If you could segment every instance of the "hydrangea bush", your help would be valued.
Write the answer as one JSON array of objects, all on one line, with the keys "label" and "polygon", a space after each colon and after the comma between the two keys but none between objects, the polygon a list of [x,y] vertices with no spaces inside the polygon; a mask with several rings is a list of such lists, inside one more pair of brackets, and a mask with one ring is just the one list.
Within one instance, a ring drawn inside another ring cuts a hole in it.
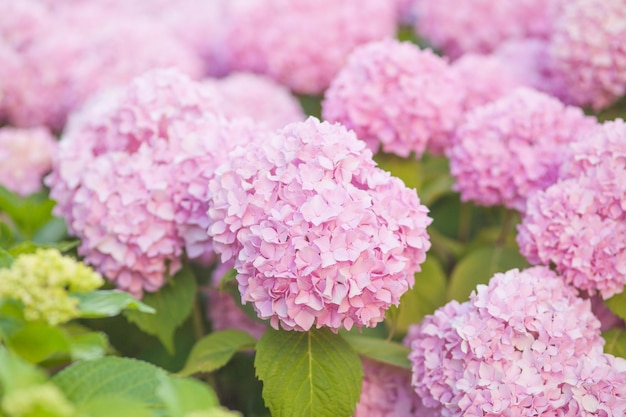
[{"label": "hydrangea bush", "polygon": [[626,91],[624,0],[399,1],[237,0],[94,0],[0,0],[0,293],[0,417],[329,417],[572,416],[623,417],[626,413]]}]

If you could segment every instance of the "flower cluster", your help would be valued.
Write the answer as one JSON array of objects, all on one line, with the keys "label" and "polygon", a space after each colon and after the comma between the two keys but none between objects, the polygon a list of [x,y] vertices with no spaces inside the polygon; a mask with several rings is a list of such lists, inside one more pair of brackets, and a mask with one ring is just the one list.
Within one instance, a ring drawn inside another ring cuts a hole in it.
[{"label": "flower cluster", "polygon": [[364,143],[344,127],[310,118],[304,122],[291,124],[267,137],[261,146],[240,147],[233,151],[228,161],[219,167],[209,185],[212,195],[208,213],[212,224],[209,229],[216,250],[224,262],[234,258],[239,288],[244,303],[252,303],[260,318],[269,319],[272,327],[305,331],[314,326],[327,326],[333,329],[372,326],[384,319],[384,310],[398,302],[401,295],[410,287],[430,245],[426,227],[431,221],[414,190],[407,189],[402,182],[376,167]]},{"label": "flower cluster", "polygon": [[25,319],[31,321],[43,321],[53,325],[64,323],[78,316],[78,299],[71,297],[71,293],[88,292],[99,288],[104,282],[101,276],[85,265],[62,255],[57,249],[40,249],[32,254],[23,254],[18,256],[9,267],[0,269],[0,299],[5,298],[17,300],[23,303]]},{"label": "flower cluster", "polygon": [[35,416],[58,417],[76,417],[76,412],[75,407],[68,400],[60,389],[52,383],[42,383],[44,384],[35,385],[11,390],[6,393],[0,404],[0,410],[10,416]]},{"label": "flower cluster", "polygon": [[42,188],[42,177],[52,169],[52,156],[57,147],[57,142],[54,136],[45,128],[15,128],[6,126],[0,129],[0,184],[8,189],[21,195],[28,195],[38,191]]},{"label": "flower cluster", "polygon": [[548,46],[550,63],[556,73],[563,78],[567,87],[561,91],[565,101],[580,105],[590,105],[596,109],[604,108],[626,93],[626,23],[626,0],[576,0],[567,3],[554,25],[555,27]]},{"label": "flower cluster", "polygon": [[243,2],[236,0],[236,12],[229,13],[231,21],[226,44],[229,64],[234,70],[255,72],[265,74],[299,93],[318,94],[328,87],[332,79],[342,66],[350,52],[359,45],[393,36],[396,29],[396,7],[394,2],[385,0],[346,0],[339,2],[332,0],[260,0]]},{"label": "flower cluster", "polygon": [[553,264],[567,282],[592,294],[598,291],[605,299],[622,292],[626,282],[626,179],[623,173],[626,166],[626,122],[620,120],[606,123],[572,145],[572,161],[564,165],[562,175],[567,178],[529,198],[526,213],[518,229],[518,242],[522,253],[533,264]]},{"label": "flower cluster", "polygon": [[463,85],[450,68],[447,62],[429,50],[422,50],[412,43],[387,40],[368,44],[355,50],[344,67],[334,79],[326,93],[323,103],[323,115],[326,120],[340,123],[354,130],[359,138],[365,141],[374,153],[381,147],[383,151],[406,157],[412,152],[419,158],[428,146],[431,151],[441,151],[462,116]]},{"label": "flower cluster", "polygon": [[585,116],[581,109],[564,105],[556,99],[546,94],[522,87],[502,98],[471,111],[457,130],[447,154],[450,159],[450,170],[456,181],[454,189],[460,192],[464,201],[471,200],[486,206],[501,204],[523,212],[529,195],[550,185],[558,179],[560,167],[564,160],[567,146],[585,131],[593,128],[596,122],[593,118]]},{"label": "flower cluster", "polygon": [[466,303],[450,302],[410,330],[407,340],[411,347],[410,359],[413,365],[413,385],[427,407],[433,408],[442,416],[483,415],[493,416],[564,415],[617,416],[626,409],[626,361],[603,353],[598,321],[592,314],[589,301],[578,298],[575,289],[567,286],[555,273],[544,267],[535,267],[523,271],[513,270],[493,276],[488,286],[480,285]]}]

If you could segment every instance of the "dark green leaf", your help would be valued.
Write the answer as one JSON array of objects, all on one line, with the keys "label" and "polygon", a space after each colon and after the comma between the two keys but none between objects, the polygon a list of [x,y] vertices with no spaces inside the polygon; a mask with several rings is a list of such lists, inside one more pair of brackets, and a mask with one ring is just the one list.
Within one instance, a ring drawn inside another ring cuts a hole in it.
[{"label": "dark green leaf", "polygon": [[401,344],[383,339],[374,338],[363,336],[353,333],[342,333],[342,336],[355,351],[361,355],[375,360],[381,362],[407,369],[411,369],[411,365],[408,356],[410,351],[409,348]]},{"label": "dark green leaf", "polygon": [[232,357],[237,352],[246,349],[253,349],[256,343],[255,339],[247,333],[236,330],[226,330],[212,333],[199,340],[194,346],[186,363],[184,369],[178,373],[185,376],[200,372],[211,372],[224,366]]},{"label": "dark green leaf", "polygon": [[255,364],[257,376],[263,381],[263,396],[268,407],[274,417],[347,417],[352,415],[360,395],[360,390],[363,373],[362,366],[358,355],[342,337],[325,328],[306,332],[268,330],[261,338],[257,345]]},{"label": "dark green leaf", "polygon": [[157,312],[154,308],[138,300],[128,293],[123,291],[115,290],[99,290],[86,293],[75,293],[70,295],[80,300],[78,306],[82,318],[88,318],[111,317],[119,314],[125,310],[136,310],[143,313],[152,314]]},{"label": "dark green leaf", "polygon": [[32,239],[36,231],[39,229],[53,217],[52,212],[55,202],[51,200],[43,193],[34,194],[27,197],[22,197],[10,191],[4,187],[0,186],[0,211],[6,213],[17,227],[23,239],[27,240]]},{"label": "dark green leaf", "polygon": [[602,335],[606,342],[604,349],[604,352],[610,354],[623,358],[626,358],[626,329],[612,329],[602,334]]},{"label": "dark green leaf", "polygon": [[142,330],[149,334],[157,336],[170,353],[174,352],[173,336],[175,331],[186,319],[191,313],[196,294],[196,281],[191,269],[184,267],[172,278],[168,284],[155,293],[146,294],[141,301],[156,310],[156,314],[150,314],[137,311],[125,311],[125,316]]}]

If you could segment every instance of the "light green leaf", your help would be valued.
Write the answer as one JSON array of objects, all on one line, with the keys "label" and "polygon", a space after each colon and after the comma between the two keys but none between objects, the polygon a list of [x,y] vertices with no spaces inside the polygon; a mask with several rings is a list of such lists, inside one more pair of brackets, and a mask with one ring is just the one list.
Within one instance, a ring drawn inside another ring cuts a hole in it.
[{"label": "light green leaf", "polygon": [[68,236],[67,226],[64,219],[59,217],[53,217],[40,227],[34,234],[32,239],[33,241],[41,244],[58,242],[63,240]]},{"label": "light green leaf", "polygon": [[0,249],[0,268],[6,268],[10,267],[14,260],[14,257],[7,251],[3,249]]},{"label": "light green leaf", "polygon": [[35,253],[38,249],[45,248],[51,248],[56,249],[63,253],[68,251],[78,246],[79,242],[77,239],[72,241],[66,241],[54,243],[37,243],[29,241],[23,242],[10,248],[8,251],[12,256],[16,257],[23,254],[30,254]]},{"label": "light green leaf", "polygon": [[87,318],[111,317],[119,314],[124,310],[136,310],[143,313],[153,314],[157,311],[148,305],[138,300],[128,293],[123,291],[115,290],[99,290],[86,293],[75,293],[70,295],[79,300],[79,305],[80,317]]},{"label": "light green leaf", "polygon": [[401,179],[408,188],[419,189],[422,184],[422,170],[421,163],[415,158],[413,154],[405,158],[391,153],[377,152],[374,158],[380,168],[390,173],[394,176]]},{"label": "light green leaf", "polygon": [[375,360],[381,362],[407,369],[411,369],[411,365],[408,356],[410,351],[408,347],[398,343],[383,339],[368,337],[353,333],[342,333],[342,336],[355,351],[361,355]]},{"label": "light green leaf", "polygon": [[100,395],[89,399],[81,403],[77,406],[77,415],[81,416],[96,417],[155,417],[157,414],[150,410],[149,405],[145,404],[138,400],[126,397],[119,397],[116,395],[108,394],[106,395]]},{"label": "light green leaf", "polygon": [[67,336],[60,328],[51,326],[45,323],[31,322],[27,322],[21,328],[10,335],[6,340],[7,346],[23,358],[32,363],[39,363],[47,359],[56,354],[65,354],[69,352],[69,342]]},{"label": "light green leaf", "polygon": [[69,340],[69,346],[71,357],[73,361],[84,360],[91,360],[104,357],[109,347],[108,339],[105,333],[99,332],[91,332],[82,334],[71,337]]},{"label": "light green leaf", "polygon": [[168,284],[155,293],[146,294],[143,298],[143,302],[156,310],[156,314],[150,314],[137,311],[128,311],[124,313],[128,320],[136,324],[140,329],[149,334],[154,335],[161,341],[169,353],[174,353],[174,347],[173,338],[175,330],[183,323],[191,313],[196,294],[196,280],[190,268],[184,267],[172,278]]},{"label": "light green leaf", "polygon": [[59,387],[70,401],[78,405],[94,401],[103,396],[138,401],[157,411],[162,415],[165,408],[164,404],[157,394],[161,379],[166,375],[165,371],[151,364],[134,359],[117,357],[107,357],[89,361],[77,362],[61,371],[51,379]]},{"label": "light green leaf", "polygon": [[626,329],[612,329],[602,334],[602,335],[606,342],[604,349],[604,353],[608,353],[619,357],[626,358]]},{"label": "light green leaf", "polygon": [[47,380],[45,373],[27,362],[0,344],[0,386],[6,392],[15,389],[19,389],[43,383]]},{"label": "light green leaf", "polygon": [[165,376],[157,390],[157,393],[166,406],[169,417],[183,417],[189,412],[207,410],[215,407],[219,407],[219,401],[216,394],[210,386],[192,378],[185,378]]},{"label": "light green leaf", "polygon": [[626,320],[626,290],[616,295],[605,301],[606,306],[615,314],[621,318]]},{"label": "light green leaf", "polygon": [[467,300],[471,292],[480,284],[487,284],[496,272],[505,272],[511,269],[516,268],[522,269],[527,268],[529,264],[516,248],[505,246],[483,246],[472,251],[463,257],[456,266],[452,272],[448,288],[447,295],[448,300],[454,299],[461,302]]},{"label": "light green leaf", "polygon": [[446,275],[438,260],[432,256],[428,256],[426,260],[421,266],[422,270],[415,274],[415,285],[401,297],[394,329],[397,334],[402,337],[406,334],[410,325],[417,323],[425,316],[432,313],[438,308],[447,302],[446,295]]},{"label": "light green leaf", "polygon": [[348,417],[352,415],[360,395],[360,390],[363,373],[362,366],[358,355],[342,337],[325,328],[304,332],[267,330],[257,344],[255,366],[257,375],[263,383],[263,397],[273,417]]},{"label": "light green leaf", "polygon": [[53,217],[52,212],[55,202],[47,197],[44,192],[38,193],[25,197],[20,196],[10,191],[4,187],[0,185],[0,211],[6,213],[17,227],[23,239],[27,240],[32,238],[37,230],[39,229]]},{"label": "light green leaf", "polygon": [[185,376],[200,372],[211,372],[220,368],[226,364],[236,352],[246,349],[253,349],[256,343],[255,339],[247,333],[235,330],[225,330],[212,333],[202,338],[195,344],[183,369],[179,374]]}]

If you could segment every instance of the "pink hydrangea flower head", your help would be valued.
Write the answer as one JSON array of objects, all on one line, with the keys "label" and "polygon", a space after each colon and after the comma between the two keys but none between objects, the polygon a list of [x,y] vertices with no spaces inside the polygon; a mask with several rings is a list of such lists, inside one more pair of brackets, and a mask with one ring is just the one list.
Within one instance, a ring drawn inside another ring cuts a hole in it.
[{"label": "pink hydrangea flower head", "polygon": [[415,32],[454,59],[467,52],[488,53],[492,51],[501,43],[509,39],[538,38],[547,38],[551,32],[554,18],[566,0],[525,0],[496,2],[485,0],[456,1],[452,0],[415,0]]},{"label": "pink hydrangea flower head", "polygon": [[388,39],[358,47],[349,58],[348,62],[335,78],[326,92],[323,104],[323,117],[327,120],[341,123],[354,130],[359,138],[365,141],[374,153],[381,147],[384,152],[393,153],[405,157],[414,152],[419,158],[428,146],[432,149],[446,142],[462,116],[463,87],[460,80],[453,74],[447,62],[429,50],[421,50],[415,44]]},{"label": "pink hydrangea flower head", "polygon": [[265,324],[246,315],[236,303],[236,301],[227,293],[218,289],[222,277],[235,265],[232,260],[225,263],[220,263],[213,273],[212,277],[212,281],[214,288],[208,289],[208,317],[211,322],[213,331],[218,331],[230,329],[240,330],[246,332],[256,338],[259,339],[268,328]]},{"label": "pink hydrangea flower head", "polygon": [[0,21],[0,38],[14,49],[15,51],[20,52],[29,47],[31,43],[38,40],[53,27],[53,23],[49,18],[49,14],[45,6],[36,0],[26,0],[20,1],[4,0],[0,0],[0,16],[4,16]]},{"label": "pink hydrangea flower head", "polygon": [[577,0],[569,2],[555,23],[554,32],[550,40],[549,55],[553,69],[564,81],[565,87],[562,92],[564,101],[579,105],[589,105],[597,110],[608,106],[626,93],[626,0]]},{"label": "pink hydrangea flower head", "polygon": [[140,296],[143,290],[155,291],[164,284],[168,273],[175,273],[180,265],[179,259],[184,249],[190,257],[206,258],[212,251],[207,233],[206,206],[206,184],[218,162],[224,160],[229,143],[241,143],[252,138],[254,130],[250,121],[230,122],[218,114],[219,101],[215,92],[174,70],[158,70],[144,74],[125,88],[103,94],[73,117],[62,139],[53,172],[46,180],[57,203],[55,213],[65,218],[71,232],[81,238],[80,252],[86,260],[121,288]]},{"label": "pink hydrangea flower head", "polygon": [[517,239],[522,254],[533,264],[554,265],[567,283],[592,294],[599,292],[605,299],[623,291],[626,283],[626,200],[626,180],[605,183],[597,177],[582,175],[578,177],[560,181],[543,191],[538,192],[529,198],[525,214],[519,227]]},{"label": "pink hydrangea flower head", "polygon": [[45,128],[36,128],[22,129],[7,126],[0,128],[0,184],[13,192],[26,196],[42,189],[42,180],[45,174],[51,170],[53,155],[57,148],[56,138]]},{"label": "pink hydrangea flower head", "polygon": [[345,0],[340,2],[332,0],[255,0],[242,2],[231,15],[231,30],[227,37],[230,64],[234,70],[249,71],[265,74],[299,93],[316,94],[323,92],[343,65],[350,52],[361,44],[394,36],[396,28],[396,11],[394,2],[385,0]]},{"label": "pink hydrangea flower head", "polygon": [[432,410],[423,406],[420,399],[411,386],[411,371],[365,358],[362,358],[364,374],[359,402],[357,404],[353,417],[436,417]]},{"label": "pink hydrangea flower head", "polygon": [[305,116],[298,101],[287,88],[264,76],[251,73],[233,73],[223,78],[215,80],[211,79],[204,81],[211,85],[219,92],[222,102],[220,109],[226,117],[232,118],[241,117],[248,117],[270,129],[278,129],[290,123],[304,120]]},{"label": "pink hydrangea flower head", "polygon": [[450,170],[456,181],[454,187],[464,201],[471,200],[484,206],[501,205],[523,212],[528,196],[556,182],[566,149],[579,135],[595,126],[594,118],[585,116],[579,108],[566,106],[551,96],[522,86],[503,98],[470,111],[457,130],[447,154],[450,159]]},{"label": "pink hydrangea flower head", "polygon": [[110,10],[92,3],[86,3],[79,6],[66,9],[50,16],[59,21],[59,26],[33,42],[22,54],[24,65],[14,82],[12,103],[8,109],[9,120],[17,126],[30,126],[45,125],[55,130],[61,130],[69,113],[85,102],[88,97],[107,87],[123,85],[145,72],[155,68],[173,67],[194,77],[200,77],[202,70],[201,60],[156,22],[149,19],[133,18],[124,16],[114,9]]},{"label": "pink hydrangea flower head", "polygon": [[565,413],[581,398],[575,392],[585,390],[590,381],[579,368],[582,359],[603,357],[602,349],[604,342],[600,335],[600,324],[591,311],[589,300],[578,299],[575,289],[566,285],[560,277],[546,267],[535,267],[523,271],[515,270],[495,274],[488,285],[479,285],[468,301],[461,304],[453,300],[410,329],[406,341],[411,346],[412,384],[425,405],[444,417],[475,415],[506,416],[553,415],[582,415]]},{"label": "pink hydrangea flower head", "polygon": [[473,53],[467,53],[452,63],[452,70],[457,78],[463,81],[463,86],[465,90],[463,109],[467,111],[496,100],[505,96],[517,88],[526,85],[526,80],[521,77],[517,72],[516,68],[517,62],[507,61],[497,56]]},{"label": "pink hydrangea flower head", "polygon": [[269,320],[274,328],[303,331],[316,327],[328,326],[332,329],[372,326],[384,319],[385,310],[413,285],[415,272],[419,270],[430,244],[426,229],[431,221],[414,190],[407,189],[402,182],[375,166],[371,153],[353,132],[340,125],[309,118],[306,122],[293,123],[270,135],[258,146],[239,147],[232,152],[231,158],[218,168],[209,186],[213,198],[209,202],[210,234],[223,262],[234,259],[242,302],[252,304],[260,318]]}]

